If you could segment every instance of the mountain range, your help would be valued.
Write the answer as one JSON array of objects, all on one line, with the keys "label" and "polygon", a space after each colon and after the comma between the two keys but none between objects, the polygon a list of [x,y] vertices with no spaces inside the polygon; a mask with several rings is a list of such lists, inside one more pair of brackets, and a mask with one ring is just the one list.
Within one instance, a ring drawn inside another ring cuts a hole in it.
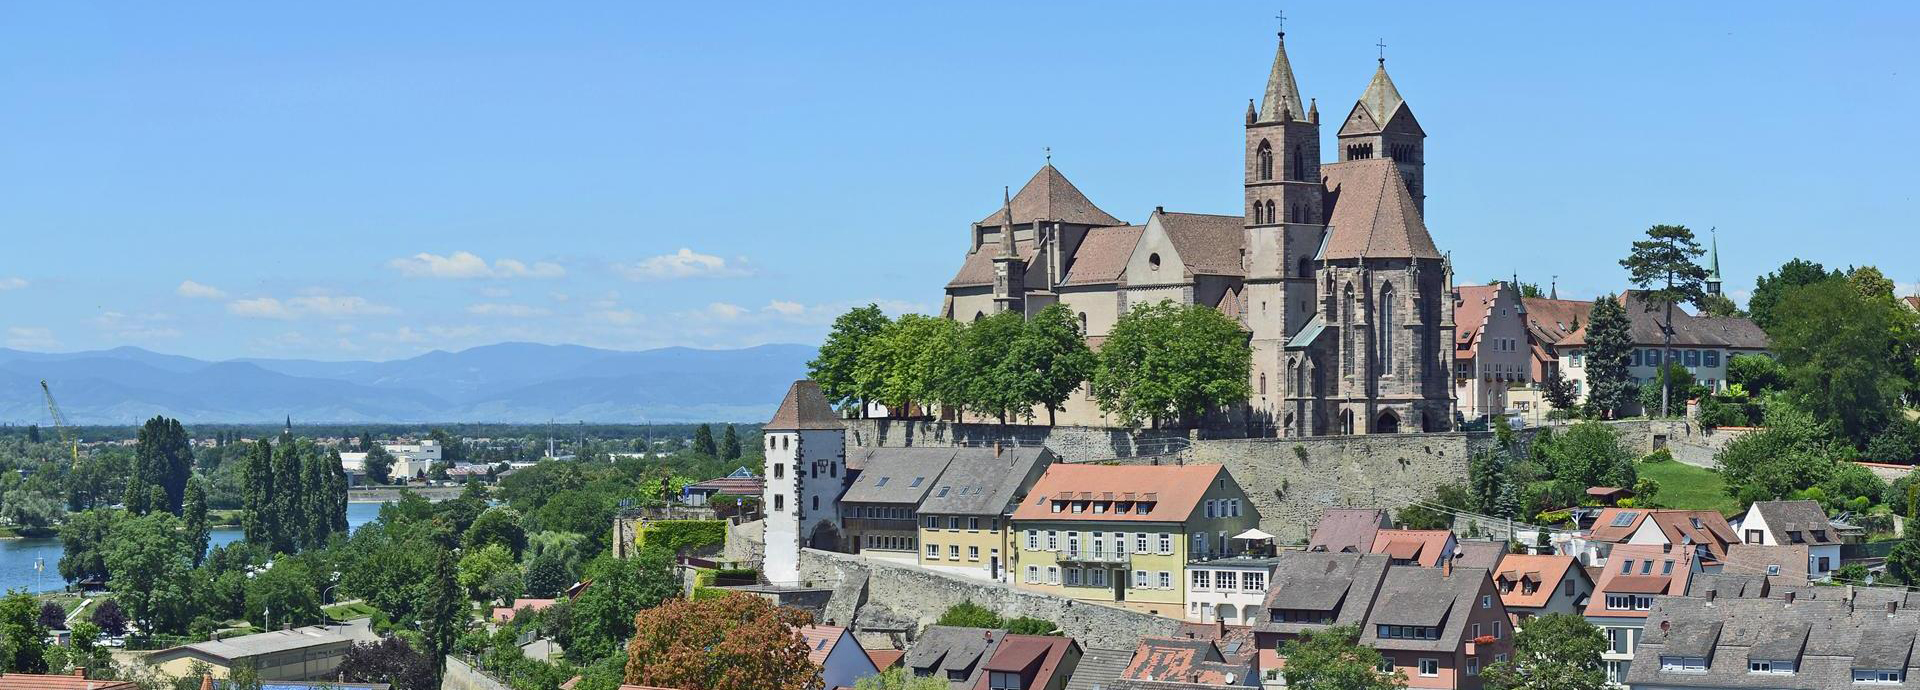
[{"label": "mountain range", "polygon": [[537,423],[551,420],[601,422],[760,422],[769,418],[790,383],[806,376],[806,363],[817,352],[810,346],[777,344],[730,350],[705,350],[675,347],[640,351],[619,351],[572,345],[501,343],[453,352],[437,351],[394,361],[328,361],[254,358],[209,361],[130,347],[66,353],[43,353],[0,348],[0,423],[47,425],[50,421],[38,382],[46,379],[68,423],[79,425],[136,424],[157,414],[192,423],[261,423],[286,419],[309,423],[376,422],[476,422]]}]

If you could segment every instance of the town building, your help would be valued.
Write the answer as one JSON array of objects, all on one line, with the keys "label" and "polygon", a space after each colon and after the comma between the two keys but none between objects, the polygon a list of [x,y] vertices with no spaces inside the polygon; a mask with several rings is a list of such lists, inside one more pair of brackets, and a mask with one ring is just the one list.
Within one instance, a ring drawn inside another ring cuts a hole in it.
[{"label": "town building", "polygon": [[1382,529],[1377,531],[1370,552],[1389,556],[1393,565],[1411,565],[1423,567],[1439,567],[1450,563],[1457,553],[1457,539],[1451,530]]},{"label": "town building", "polygon": [[1818,502],[1807,500],[1791,501],[1762,501],[1753,503],[1738,521],[1737,529],[1744,544],[1772,546],[1802,546],[1806,547],[1808,560],[1805,573],[1816,580],[1827,580],[1840,565],[1842,546],[1840,534],[1829,521],[1825,511]]},{"label": "town building", "polygon": [[1018,588],[1075,599],[1104,603],[1176,618],[1186,610],[1187,565],[1234,554],[1228,539],[1258,525],[1259,515],[1246,495],[1222,465],[1127,465],[1113,466],[1053,464],[1012,513],[1012,529],[1020,542],[1015,565]]},{"label": "town building", "polygon": [[851,480],[846,462],[844,426],[814,381],[804,380],[794,382],[771,420],[762,427],[766,447],[763,498],[765,552],[763,572],[771,585],[798,585],[798,551],[802,546],[830,550],[839,547],[842,529],[838,501]]},{"label": "town building", "polygon": [[1601,655],[1611,683],[1625,683],[1634,660],[1636,647],[1646,623],[1647,617],[1656,600],[1663,596],[1678,596],[1687,592],[1690,578],[1701,571],[1695,550],[1670,544],[1620,544],[1613,547],[1607,564],[1601,569],[1595,592],[1589,599],[1584,614],[1588,622],[1600,628],[1607,641],[1607,647]]},{"label": "town building", "polygon": [[1457,567],[1445,562],[1439,568],[1392,564],[1388,555],[1321,552],[1283,552],[1266,601],[1266,613],[1254,628],[1260,652],[1259,666],[1271,683],[1285,663],[1277,649],[1304,631],[1317,631],[1336,625],[1359,625],[1360,644],[1379,650],[1392,669],[1404,675],[1410,688],[1481,688],[1481,672],[1487,665],[1506,660],[1512,654],[1513,628],[1503,601],[1486,569]]},{"label": "town building", "polygon": [[764,481],[745,467],[740,467],[725,477],[705,480],[684,486],[681,493],[681,503],[692,506],[707,506],[714,496],[735,496],[760,497],[764,491]]},{"label": "town building", "polygon": [[[1049,162],[1003,205],[970,226],[967,254],[947,287],[941,315],[965,322],[1003,311],[1031,315],[1052,304],[1065,305],[1095,345],[1104,339],[1118,318],[1133,306],[1164,301],[1215,308],[1249,330],[1253,352],[1248,401],[1229,415],[1256,437],[1449,430],[1453,421],[1451,267],[1424,225],[1424,131],[1384,67],[1384,59],[1338,129],[1335,162],[1322,163],[1320,113],[1299,89],[1281,35],[1262,95],[1245,113],[1242,212],[1231,214],[1178,213],[1156,208],[1140,224],[1129,224],[1095,205]],[[1111,423],[1081,394],[1068,402],[1059,422],[1095,425]]]},{"label": "town building", "polygon": [[217,678],[226,678],[235,664],[244,663],[251,665],[261,680],[314,680],[337,679],[337,669],[348,650],[357,643],[377,641],[378,637],[371,632],[365,620],[346,624],[310,626],[194,643],[156,651],[145,656],[145,661],[162,673],[176,677],[190,677],[196,663],[206,664],[209,674]]},{"label": "town building", "polygon": [[89,678],[88,670],[83,668],[69,674],[36,674],[0,672],[0,690],[138,690],[139,684],[133,681],[114,680]]},{"label": "town building", "polygon": [[866,651],[862,649],[849,630],[842,626],[809,624],[800,628],[798,634],[807,647],[809,661],[821,668],[825,688],[852,687],[861,679],[876,675],[879,671]]},{"label": "town building", "polygon": [[995,447],[955,448],[946,469],[918,507],[919,564],[934,571],[996,581],[1008,581],[1015,548],[1010,528],[1013,511],[1028,495],[1030,490],[1059,458],[1045,447]]},{"label": "town building", "polygon": [[1808,545],[1782,545],[1736,544],[1729,548],[1726,560],[1718,575],[1737,576],[1764,579],[1771,589],[1792,587],[1797,588],[1807,588],[1812,582],[1809,569],[1812,564]]},{"label": "town building", "polygon": [[973,684],[972,690],[1064,690],[1083,653],[1078,643],[1069,637],[1016,634],[1005,634],[987,657],[983,676]]},{"label": "town building", "polygon": [[[424,439],[414,443],[380,444],[393,459],[389,472],[389,477],[400,480],[426,477],[433,465],[442,460],[444,450],[436,439]],[[366,452],[342,452],[340,455],[344,472],[357,477],[364,476]]]},{"label": "town building", "polygon": [[951,690],[972,690],[986,679],[986,662],[1008,634],[999,630],[932,625],[924,629],[903,657],[903,666],[917,677],[930,677],[948,680]]},{"label": "town building", "polygon": [[1277,557],[1265,555],[1239,555],[1192,562],[1187,565],[1187,621],[1238,626],[1250,624],[1261,610]]},{"label": "town building", "polygon": [[[1221,687],[1258,685],[1259,669],[1252,659],[1230,660],[1215,640],[1182,637],[1174,638],[1148,637],[1141,640],[1128,667],[1121,676],[1123,681],[1156,681]],[[1121,687],[1142,687],[1138,685],[1121,685]]]},{"label": "town building", "polygon": [[1920,629],[1920,601],[1902,591],[1843,599],[1741,599],[1686,597],[1662,597],[1648,612],[1647,624],[1625,681],[1637,690],[1683,690],[1733,688],[1784,688],[1818,690],[1846,688],[1913,688],[1920,665],[1914,650],[1915,632]]},{"label": "town building", "polygon": [[1526,619],[1554,613],[1582,614],[1595,588],[1593,580],[1574,557],[1567,555],[1535,554],[1512,554],[1503,558],[1494,573],[1494,582],[1509,613],[1513,615],[1516,627],[1524,627]]},{"label": "town building", "polygon": [[1378,531],[1392,527],[1387,511],[1378,509],[1330,508],[1325,510],[1313,530],[1307,547],[1308,551],[1344,553],[1370,553]]},{"label": "town building", "polygon": [[953,448],[858,448],[851,453],[868,471],[860,472],[840,501],[845,529],[845,550],[871,557],[910,563],[918,562],[919,542],[917,519],[919,504],[932,489],[954,455]]},{"label": "town building", "polygon": [[1532,349],[1527,328],[1526,309],[1519,291],[1512,283],[1497,281],[1487,285],[1457,286],[1453,294],[1455,334],[1453,371],[1457,411],[1467,420],[1504,416],[1509,411],[1530,412],[1535,400],[1531,397],[1512,396],[1510,392],[1529,390],[1537,380],[1533,375]]},{"label": "town building", "polygon": [[1607,563],[1614,545],[1622,544],[1668,546],[1694,551],[1703,569],[1717,569],[1726,556],[1729,547],[1740,542],[1732,526],[1716,511],[1703,511],[1609,507],[1600,511],[1586,537],[1586,550],[1581,555],[1583,561],[1596,565]]},{"label": "town building", "polygon": [[[1714,317],[1690,314],[1684,306],[1674,307],[1672,344],[1664,350],[1661,323],[1665,317],[1664,306],[1648,302],[1641,291],[1629,290],[1616,297],[1625,308],[1629,322],[1629,337],[1633,347],[1628,376],[1636,383],[1658,380],[1660,367],[1665,363],[1679,363],[1702,385],[1715,392],[1727,390],[1727,365],[1734,356],[1767,354],[1769,341],[1765,333],[1749,319],[1742,317]],[[1588,391],[1585,373],[1585,350],[1588,322],[1581,329],[1562,338],[1553,348],[1561,375],[1574,382],[1576,394],[1583,402]],[[1683,409],[1685,400],[1674,403]],[[1639,412],[1636,404],[1628,413]]]}]

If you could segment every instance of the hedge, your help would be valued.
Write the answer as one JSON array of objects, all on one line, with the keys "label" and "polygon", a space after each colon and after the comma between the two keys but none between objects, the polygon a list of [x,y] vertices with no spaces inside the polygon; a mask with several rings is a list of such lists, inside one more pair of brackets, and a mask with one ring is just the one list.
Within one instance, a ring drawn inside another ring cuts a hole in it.
[{"label": "hedge", "polygon": [[675,554],[703,547],[725,544],[727,523],[721,520],[663,520],[646,523],[637,535],[636,542],[645,547],[658,547]]}]

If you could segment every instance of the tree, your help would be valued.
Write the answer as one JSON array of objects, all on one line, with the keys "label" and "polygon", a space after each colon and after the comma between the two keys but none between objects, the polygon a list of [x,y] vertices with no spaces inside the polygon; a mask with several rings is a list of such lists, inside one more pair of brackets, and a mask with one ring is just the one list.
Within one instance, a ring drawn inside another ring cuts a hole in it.
[{"label": "tree", "polygon": [[1615,417],[1631,403],[1636,392],[1628,371],[1634,345],[1629,332],[1630,322],[1624,307],[1615,295],[1607,295],[1595,301],[1588,318],[1585,351],[1579,354],[1584,360],[1589,407],[1602,416]]},{"label": "tree", "polygon": [[63,547],[63,554],[58,564],[59,573],[68,583],[86,580],[104,581],[110,575],[105,562],[104,547],[115,525],[121,520],[120,513],[105,509],[98,509],[75,514],[59,529]]},{"label": "tree", "polygon": [[1299,636],[1282,644],[1280,654],[1287,660],[1282,674],[1290,690],[1396,690],[1406,687],[1406,680],[1402,672],[1381,672],[1383,657],[1374,649],[1360,645],[1358,627],[1351,625],[1329,627],[1319,631],[1302,631]]},{"label": "tree", "polygon": [[302,558],[284,557],[275,561],[271,568],[250,578],[245,585],[245,614],[247,619],[266,629],[283,629],[326,621],[320,605],[320,595],[315,586],[315,574]]},{"label": "tree", "polygon": [[145,423],[138,433],[135,452],[135,475],[144,485],[161,487],[165,493],[164,504],[148,506],[150,510],[164,510],[179,515],[186,484],[192,473],[193,455],[190,439],[179,421],[161,416],[156,416]]},{"label": "tree", "polygon": [[633,621],[635,632],[627,647],[626,682],[630,684],[710,690],[761,690],[767,688],[794,690],[821,690],[824,684],[820,667],[808,660],[809,648],[796,632],[812,621],[811,615],[798,609],[777,606],[757,596],[732,593],[716,599],[696,600],[672,599],[659,606],[640,611]]},{"label": "tree", "polygon": [[477,549],[490,544],[496,544],[506,548],[516,560],[527,545],[526,534],[520,523],[521,519],[520,513],[511,508],[502,506],[485,509],[473,522],[464,536],[464,546],[470,550]]},{"label": "tree", "polygon": [[1000,616],[989,610],[970,601],[963,601],[950,607],[941,615],[936,624],[946,626],[994,629],[1001,628],[1004,623]]},{"label": "tree", "polygon": [[466,602],[458,592],[457,569],[454,554],[447,544],[437,542],[432,557],[431,579],[420,609],[420,626],[425,646],[423,651],[433,662],[433,678],[428,687],[440,687],[445,667],[445,659],[454,649],[455,643],[464,632],[470,616]]},{"label": "tree", "polygon": [[867,340],[854,372],[868,399],[886,404],[894,416],[905,415],[914,402],[923,406],[946,405],[961,407],[970,404],[970,380],[986,372],[971,371],[967,358],[973,353],[967,348],[960,325],[951,320],[906,313]]},{"label": "tree", "polygon": [[1577,614],[1555,613],[1531,618],[1515,637],[1515,653],[1509,661],[1495,662],[1484,671],[1487,690],[1602,690],[1608,683],[1601,654],[1608,646],[1600,630]]},{"label": "tree", "polygon": [[1902,535],[1901,539],[1892,549],[1887,558],[1886,565],[1888,576],[1899,583],[1911,586],[1920,585],[1920,527],[1909,522]]},{"label": "tree", "polygon": [[1116,415],[1123,425],[1136,428],[1149,419],[1157,425],[1164,420],[1203,412],[1209,408],[1248,398],[1251,355],[1246,333],[1233,321],[1212,308],[1158,303],[1136,305],[1116,322],[1102,347],[1090,390],[1104,412]]},{"label": "tree", "polygon": [[66,509],[60,500],[39,490],[24,488],[7,490],[0,498],[0,515],[17,526],[34,530],[45,530],[57,524],[66,514]]},{"label": "tree", "polygon": [[1510,519],[1520,517],[1521,508],[1520,493],[1522,478],[1518,476],[1517,465],[1507,444],[1496,444],[1495,447],[1475,453],[1469,460],[1469,485],[1474,500],[1473,511],[1492,516]]},{"label": "tree", "polygon": [[389,683],[397,690],[436,690],[438,686],[434,685],[435,665],[432,660],[417,651],[400,636],[389,636],[376,642],[357,643],[348,649],[343,656],[337,671],[342,682],[377,683]]},{"label": "tree", "polygon": [[1047,409],[1049,426],[1054,425],[1056,412],[1062,408],[1066,400],[1093,375],[1097,360],[1086,344],[1085,336],[1077,320],[1063,304],[1053,304],[1041,310],[1025,323],[1020,334],[1014,341],[1006,359],[1010,376],[1025,403],[1043,405]]},{"label": "tree", "polygon": [[1882,428],[1914,383],[1911,373],[1916,346],[1920,341],[1915,314],[1890,300],[1866,297],[1843,281],[1826,281],[1789,290],[1774,311],[1773,323],[1768,335],[1796,402],[1858,445],[1866,445],[1874,431]]},{"label": "tree", "polygon": [[1668,361],[1661,366],[1661,377],[1650,380],[1641,385],[1639,392],[1639,401],[1648,416],[1652,416],[1654,410],[1662,409],[1662,403],[1670,398],[1684,400],[1692,394],[1696,384],[1696,378],[1681,363]]},{"label": "tree", "polygon": [[104,677],[104,675],[93,675],[91,669],[105,670],[113,668],[113,658],[109,648],[99,644],[98,639],[102,633],[101,628],[91,622],[81,621],[73,624],[70,637],[71,641],[66,654],[65,664],[59,669],[54,669],[49,662],[49,672],[64,671],[70,672],[81,668],[90,669],[89,677]]},{"label": "tree", "polygon": [[126,634],[130,622],[125,613],[116,600],[107,599],[95,606],[88,620],[102,632],[110,637],[118,637]]},{"label": "tree", "polygon": [[868,341],[879,334],[890,321],[875,303],[848,311],[836,319],[825,342],[821,346],[815,359],[808,362],[809,377],[817,383],[829,401],[841,407],[857,401],[861,416],[865,414],[866,403],[874,393],[857,382],[855,371]]},{"label": "tree", "polygon": [[358,451],[365,452],[371,453],[374,447],[374,443],[370,432],[364,431],[360,435],[358,441]]},{"label": "tree", "polygon": [[1014,374],[1016,368],[1011,357],[1014,344],[1025,330],[1025,319],[1020,313],[1008,311],[994,314],[974,321],[961,332],[962,358],[967,375],[964,379],[966,388],[962,397],[967,407],[983,414],[995,417],[1004,425],[1014,416],[1031,417],[1031,404],[1025,399]]},{"label": "tree", "polygon": [[388,484],[391,480],[390,472],[396,459],[381,445],[377,445],[367,451],[363,463],[364,472],[368,480],[376,484]]},{"label": "tree", "polygon": [[859,679],[854,686],[854,690],[948,690],[950,683],[946,679],[930,676],[916,676],[903,667],[896,666],[878,674]]},{"label": "tree", "polygon": [[205,490],[203,481],[197,479],[188,483],[183,503],[183,514],[187,540],[191,554],[191,563],[193,567],[199,567],[203,561],[211,540],[211,534]]},{"label": "tree", "polygon": [[242,520],[245,537],[249,543],[271,547],[274,543],[275,537],[273,532],[278,526],[274,506],[276,490],[276,477],[273,465],[274,449],[271,441],[262,437],[248,449],[243,470],[244,480],[242,484]]},{"label": "tree", "polygon": [[1787,405],[1768,405],[1765,429],[1737,437],[1715,454],[1714,459],[1725,482],[1728,494],[1744,502],[1774,500],[1818,484],[1834,473],[1840,449],[1807,413]]},{"label": "tree", "polygon": [[498,592],[493,591],[489,585],[503,573],[511,573],[516,586],[521,577],[518,566],[510,552],[500,544],[488,544],[482,547],[467,550],[458,561],[458,583],[467,590],[469,598],[479,598],[482,593],[497,599]]},{"label": "tree", "polygon": [[567,587],[572,581],[571,577],[562,561],[554,555],[542,554],[528,559],[523,585],[523,590],[527,596],[542,598],[552,597]]},{"label": "tree", "polygon": [[1557,368],[1549,371],[1542,383],[1543,395],[1550,406],[1556,410],[1573,410],[1578,401],[1578,395],[1573,382],[1562,376]]},{"label": "tree", "polygon": [[165,512],[156,512],[144,516],[126,519],[115,525],[104,546],[106,567],[110,573],[108,584],[128,613],[144,633],[182,631],[186,622],[194,584],[189,576],[191,569],[186,541],[177,518]]},{"label": "tree", "polygon": [[675,572],[671,553],[657,548],[645,548],[633,559],[616,559],[604,554],[588,565],[585,578],[592,582],[573,603],[572,644],[567,646],[570,654],[577,653],[583,658],[596,658],[617,652],[619,642],[633,635],[635,613],[655,606],[679,593],[679,578]]},{"label": "tree", "polygon": [[1749,355],[1736,355],[1729,358],[1727,365],[1727,381],[1730,387],[1736,385],[1740,386],[1750,395],[1759,396],[1768,392],[1786,390],[1788,384],[1786,372],[1775,358],[1766,355],[1753,354]]},{"label": "tree", "polygon": [[726,424],[720,446],[720,457],[724,459],[737,459],[741,457],[742,450],[737,430],[733,424]]},{"label": "tree", "polygon": [[1633,486],[1637,478],[1632,455],[1620,442],[1618,435],[1611,427],[1597,421],[1585,421],[1573,425],[1564,432],[1553,437],[1543,452],[1547,459],[1556,480],[1567,483],[1576,490],[1597,486],[1628,488]]},{"label": "tree", "polygon": [[1715,317],[1736,317],[1745,315],[1732,299],[1720,294],[1704,294],[1697,304],[1703,315]]},{"label": "tree", "polygon": [[0,597],[0,674],[11,673],[37,674],[47,672],[47,629],[38,622],[40,608],[32,597],[23,590],[8,590],[4,597]]},{"label": "tree", "polygon": [[[1632,253],[1620,262],[1630,273],[1632,282],[1642,288],[1640,296],[1649,312],[1663,308],[1665,313],[1662,323],[1663,352],[1671,349],[1673,330],[1673,311],[1679,302],[1698,303],[1704,296],[1704,283],[1708,272],[1694,261],[1704,253],[1690,229],[1676,225],[1655,225],[1647,230],[1648,239],[1634,242]],[[1660,416],[1669,417],[1669,398],[1666,392],[1665,372],[1663,368]]]},{"label": "tree", "polygon": [[1420,530],[1447,529],[1452,526],[1452,511],[1466,511],[1472,508],[1473,500],[1469,491],[1458,483],[1436,487],[1436,497],[1431,501],[1409,504],[1395,512],[1395,521],[1404,528]]},{"label": "tree", "polygon": [[701,424],[695,429],[692,448],[695,453],[702,456],[712,457],[717,453],[711,427],[707,424]]},{"label": "tree", "polygon": [[1781,303],[1786,292],[1792,289],[1839,278],[1839,272],[1827,272],[1821,264],[1796,258],[1782,265],[1780,269],[1757,278],[1755,287],[1748,299],[1748,311],[1754,323],[1770,333],[1774,324],[1774,308]]},{"label": "tree", "polygon": [[41,627],[52,630],[66,630],[66,619],[67,613],[64,607],[52,600],[41,604],[37,620]]}]

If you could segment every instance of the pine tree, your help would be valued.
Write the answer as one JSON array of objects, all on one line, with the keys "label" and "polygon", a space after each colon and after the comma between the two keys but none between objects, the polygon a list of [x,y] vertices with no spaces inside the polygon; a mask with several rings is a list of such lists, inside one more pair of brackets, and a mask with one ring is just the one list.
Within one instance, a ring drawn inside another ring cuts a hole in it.
[{"label": "pine tree", "polygon": [[1585,350],[1583,354],[1589,405],[1596,413],[1606,416],[1616,416],[1636,399],[1638,390],[1629,377],[1629,367],[1633,345],[1629,331],[1629,321],[1625,308],[1615,296],[1607,295],[1595,301],[1588,319]]},{"label": "pine tree", "polygon": [[[1704,284],[1708,272],[1694,261],[1704,253],[1688,227],[1674,225],[1656,225],[1647,230],[1647,240],[1635,241],[1630,255],[1619,263],[1630,271],[1633,282],[1643,288],[1640,295],[1649,312],[1664,308],[1663,350],[1671,351],[1673,314],[1677,304],[1683,302],[1699,304],[1705,296]],[[1669,417],[1670,397],[1667,368],[1661,369],[1661,386],[1660,417]]]},{"label": "pine tree", "polygon": [[183,503],[183,514],[189,545],[192,551],[192,563],[194,567],[199,567],[203,561],[210,543],[210,529],[206,496],[202,480],[192,480],[187,486]]},{"label": "pine tree", "polygon": [[724,430],[722,441],[720,445],[720,456],[725,459],[738,459],[741,455],[741,447],[736,428],[731,424],[727,424]]},{"label": "pine tree", "polygon": [[716,449],[710,425],[702,424],[696,429],[693,440],[693,449],[695,453],[704,456],[711,457],[715,455]]}]

